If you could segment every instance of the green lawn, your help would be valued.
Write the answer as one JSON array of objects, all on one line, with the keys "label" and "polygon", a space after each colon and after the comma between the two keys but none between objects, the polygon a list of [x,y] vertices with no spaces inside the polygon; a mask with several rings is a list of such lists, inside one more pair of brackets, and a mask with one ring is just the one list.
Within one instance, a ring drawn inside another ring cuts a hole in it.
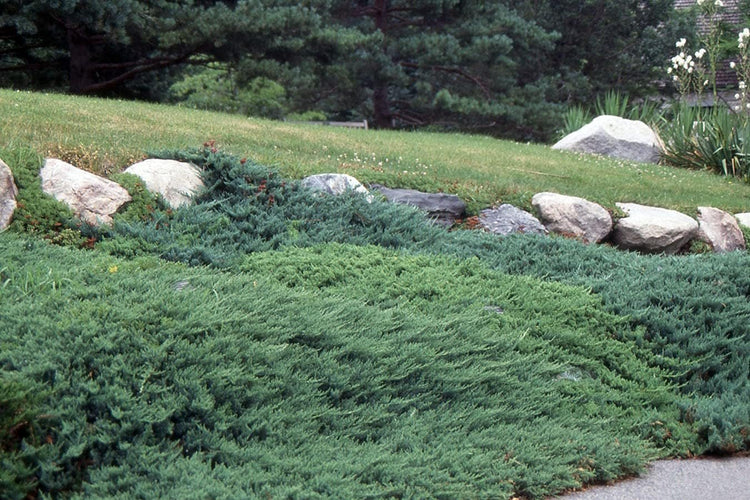
[{"label": "green lawn", "polygon": [[653,165],[642,165],[596,157],[553,151],[543,145],[514,143],[481,136],[355,130],[278,122],[158,105],[47,94],[0,90],[0,146],[29,146],[46,155],[54,155],[89,170],[110,173],[120,170],[150,150],[197,147],[212,139],[221,149],[278,169],[289,178],[301,178],[308,174],[334,171],[349,173],[365,183],[376,182],[390,186],[443,191],[457,194],[468,203],[472,212],[500,202],[514,203],[528,208],[531,196],[542,191],[552,191],[586,198],[613,209],[615,202],[635,202],[677,209],[693,215],[697,206],[712,206],[736,213],[750,211],[750,187],[703,172],[688,171]]}]

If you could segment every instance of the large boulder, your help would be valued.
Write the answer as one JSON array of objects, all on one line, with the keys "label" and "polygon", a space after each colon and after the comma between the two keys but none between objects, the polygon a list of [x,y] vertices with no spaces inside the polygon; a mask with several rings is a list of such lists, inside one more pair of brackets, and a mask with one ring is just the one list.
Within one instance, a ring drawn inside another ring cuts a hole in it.
[{"label": "large boulder", "polygon": [[366,188],[355,178],[347,174],[331,173],[311,175],[302,180],[302,185],[313,190],[333,195],[340,195],[348,191],[353,191],[363,194],[367,197],[368,201],[372,201],[372,196]]},{"label": "large boulder", "polygon": [[622,159],[640,162],[655,163],[659,162],[661,151],[661,143],[657,135],[648,125],[643,122],[607,115],[601,115],[580,129],[568,135],[551,147],[555,149],[565,150],[596,154]]},{"label": "large boulder", "polygon": [[193,195],[204,187],[199,168],[192,164],[175,160],[159,159],[148,159],[132,165],[123,172],[134,175],[142,179],[147,189],[153,193],[159,194],[173,209],[191,203]]},{"label": "large boulder", "polygon": [[11,171],[7,164],[0,160],[0,231],[6,229],[10,223],[14,212],[17,206],[16,198],[18,194],[18,191]]},{"label": "large boulder", "polygon": [[647,253],[660,253],[673,254],[680,250],[697,235],[699,226],[694,219],[677,211],[631,203],[617,203],[616,205],[628,215],[615,223],[612,240],[621,248],[641,251]]},{"label": "large boulder", "polygon": [[58,159],[46,159],[40,173],[44,192],[67,204],[79,219],[92,225],[111,224],[113,214],[124,204],[132,200],[126,189],[114,182],[78,168]]},{"label": "large boulder", "polygon": [[612,219],[608,211],[599,205],[581,198],[553,193],[543,192],[533,196],[532,205],[538,212],[540,220],[548,230],[555,233],[579,238],[588,243],[593,242],[598,243],[607,237],[612,230],[613,224]]},{"label": "large boulder", "polygon": [[508,235],[513,233],[536,234],[548,234],[547,230],[536,217],[531,214],[512,205],[504,204],[495,208],[482,210],[479,216],[480,226],[495,234],[503,235]]},{"label": "large boulder", "polygon": [[743,234],[735,217],[719,209],[708,207],[698,207],[698,214],[699,230],[698,237],[703,241],[709,244],[715,252],[726,252],[745,249],[745,242]]},{"label": "large boulder", "polygon": [[454,224],[456,220],[464,217],[466,209],[466,204],[456,195],[441,193],[426,193],[409,189],[392,189],[377,185],[373,185],[372,188],[378,191],[382,194],[391,202],[411,205],[419,208],[427,212],[428,216],[434,220],[436,224],[448,227]]}]

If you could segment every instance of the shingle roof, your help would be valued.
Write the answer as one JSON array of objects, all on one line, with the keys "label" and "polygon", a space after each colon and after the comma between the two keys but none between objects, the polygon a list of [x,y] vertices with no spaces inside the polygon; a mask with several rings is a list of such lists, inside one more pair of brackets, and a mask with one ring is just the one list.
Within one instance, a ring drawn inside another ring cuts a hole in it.
[{"label": "shingle roof", "polygon": [[[739,32],[739,28],[743,25],[743,19],[739,7],[738,0],[723,0],[724,7],[720,15],[720,19],[724,24],[728,25],[728,29]],[[737,82],[735,71],[729,68],[729,61],[722,61],[717,71],[717,85],[721,87],[734,86]],[[697,0],[675,0],[674,5],[675,9],[685,9],[694,7],[697,3]],[[704,17],[699,17],[697,21],[697,27],[700,33],[708,31],[710,20]]]},{"label": "shingle roof", "polygon": [[[724,7],[722,10],[720,17],[721,21],[732,27],[737,27],[743,24],[742,14],[739,8],[739,0],[723,0]],[[697,0],[675,0],[674,5],[675,9],[687,9],[697,5]],[[704,18],[699,18],[698,21],[699,28],[707,26],[708,20]]]},{"label": "shingle roof", "polygon": [[676,9],[679,9],[688,8],[696,4],[696,0],[675,0],[674,5]]}]

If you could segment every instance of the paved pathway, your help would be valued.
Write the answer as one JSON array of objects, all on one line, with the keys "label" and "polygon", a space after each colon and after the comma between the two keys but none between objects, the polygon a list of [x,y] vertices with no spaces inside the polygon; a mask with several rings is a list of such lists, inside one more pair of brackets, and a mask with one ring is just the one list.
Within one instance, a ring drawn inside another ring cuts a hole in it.
[{"label": "paved pathway", "polygon": [[594,486],[585,491],[554,497],[560,500],[750,500],[750,457],[736,457],[721,459],[668,460],[655,462],[642,477],[622,481],[610,486]]}]

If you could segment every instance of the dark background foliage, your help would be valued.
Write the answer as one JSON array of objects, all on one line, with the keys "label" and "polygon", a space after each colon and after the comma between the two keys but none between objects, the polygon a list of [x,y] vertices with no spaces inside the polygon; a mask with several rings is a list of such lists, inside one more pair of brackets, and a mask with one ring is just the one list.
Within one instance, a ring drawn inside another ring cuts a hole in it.
[{"label": "dark background foliage", "polygon": [[[331,119],[366,119],[378,127],[426,127],[477,132],[512,138],[543,140],[551,138],[565,104],[590,102],[597,93],[613,88],[638,95],[652,92],[673,44],[676,15],[669,0],[648,2],[600,0],[560,2],[533,0],[518,2],[364,0],[360,1],[313,0],[302,3],[285,0],[198,1],[86,0],[0,0],[0,81],[1,85],[163,101],[180,99],[190,104],[277,117],[315,111]],[[272,93],[273,105],[257,105],[269,96],[263,89],[269,80],[281,90]],[[182,82],[177,94],[171,88]]]}]

